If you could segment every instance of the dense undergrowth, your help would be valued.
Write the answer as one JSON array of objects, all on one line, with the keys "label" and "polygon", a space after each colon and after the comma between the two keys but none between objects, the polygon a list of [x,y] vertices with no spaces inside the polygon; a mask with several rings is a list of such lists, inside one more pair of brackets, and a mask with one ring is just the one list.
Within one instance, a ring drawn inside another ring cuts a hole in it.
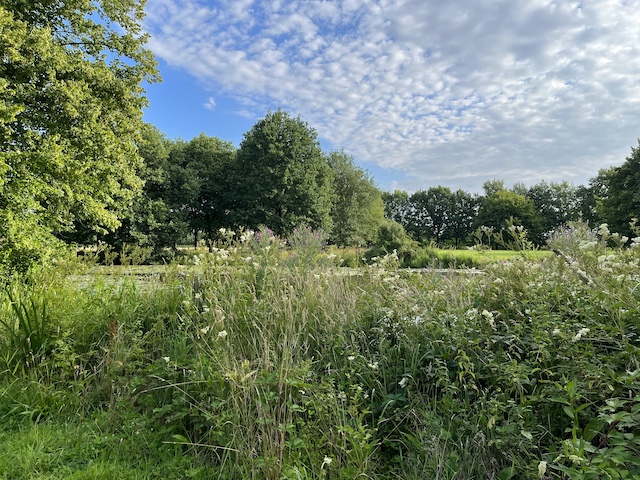
[{"label": "dense undergrowth", "polygon": [[395,255],[382,257],[355,276],[351,270],[331,267],[312,245],[284,254],[277,239],[266,235],[229,241],[209,254],[196,256],[200,268],[187,273],[175,265],[143,285],[125,277],[119,282],[90,281],[79,285],[71,277],[50,272],[28,286],[13,284],[2,293],[0,308],[0,479],[264,478],[268,479],[365,478],[439,479],[640,478],[640,338],[640,238],[627,242],[633,248],[620,248],[623,239],[577,227],[556,236],[554,245],[562,255],[534,261],[519,258],[486,266],[483,276],[398,270]]}]

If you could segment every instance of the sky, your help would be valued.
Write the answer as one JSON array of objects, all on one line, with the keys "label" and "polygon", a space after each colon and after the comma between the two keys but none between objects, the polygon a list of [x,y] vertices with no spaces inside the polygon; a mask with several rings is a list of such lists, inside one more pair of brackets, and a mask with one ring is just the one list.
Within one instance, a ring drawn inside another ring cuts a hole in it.
[{"label": "sky", "polygon": [[387,191],[398,189],[412,192],[438,185],[480,193],[485,180],[503,179],[508,187],[522,181],[527,187],[542,181],[585,185],[600,169],[623,164],[640,136],[640,0],[148,0],[144,27],[150,35],[148,46],[156,55],[164,82],[146,87],[150,105],[143,117],[170,137],[188,140],[202,133],[240,144],[245,133],[270,110],[283,109],[315,129],[324,151],[344,149]]}]

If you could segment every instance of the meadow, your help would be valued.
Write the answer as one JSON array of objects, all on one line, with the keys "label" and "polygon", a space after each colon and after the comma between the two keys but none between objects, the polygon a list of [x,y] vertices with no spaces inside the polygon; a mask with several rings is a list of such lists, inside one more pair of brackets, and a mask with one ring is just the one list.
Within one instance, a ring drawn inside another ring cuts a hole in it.
[{"label": "meadow", "polygon": [[562,257],[546,253],[517,254],[481,265],[483,274],[471,275],[437,268],[404,269],[393,252],[364,265],[348,268],[338,254],[307,243],[290,251],[274,236],[245,234],[190,256],[189,265],[172,264],[161,268],[110,267],[109,275],[97,274],[96,266],[62,263],[45,271],[28,284],[13,282],[0,295],[0,477],[4,479],[503,479],[640,479],[640,237],[627,242],[603,229],[596,233],[583,226],[568,230],[552,239]]}]

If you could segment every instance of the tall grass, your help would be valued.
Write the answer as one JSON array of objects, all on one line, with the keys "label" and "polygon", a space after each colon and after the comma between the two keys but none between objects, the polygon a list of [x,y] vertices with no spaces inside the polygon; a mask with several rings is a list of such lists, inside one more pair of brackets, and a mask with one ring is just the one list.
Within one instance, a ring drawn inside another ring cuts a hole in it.
[{"label": "tall grass", "polygon": [[[533,262],[521,256],[485,267],[485,275],[470,276],[401,270],[392,254],[354,272],[286,250],[277,238],[243,236],[245,240],[216,246],[210,254],[197,255],[196,269],[167,268],[164,274],[141,283],[127,277],[106,282],[97,279],[80,285],[61,279],[5,292],[1,298],[0,371],[0,451],[8,458],[17,458],[33,447],[29,462],[0,461],[0,478],[31,478],[35,467],[43,478],[343,478],[405,478],[410,479],[601,478],[616,470],[638,475],[640,379],[638,326],[640,296],[637,248],[611,248],[611,239],[600,235],[587,245],[583,235],[562,244],[572,262],[549,256]],[[85,447],[72,446],[58,430],[83,439]]]}]

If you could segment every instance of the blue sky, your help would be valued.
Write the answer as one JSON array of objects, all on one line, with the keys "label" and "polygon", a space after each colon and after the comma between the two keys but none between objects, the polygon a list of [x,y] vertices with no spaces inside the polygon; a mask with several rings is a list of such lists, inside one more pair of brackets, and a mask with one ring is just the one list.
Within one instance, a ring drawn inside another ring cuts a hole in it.
[{"label": "blue sky", "polygon": [[240,144],[243,134],[270,109],[281,108],[301,118],[316,130],[324,150],[344,149],[372,174],[381,188],[413,191],[439,185],[479,192],[485,180],[501,178],[509,185],[522,181],[527,187],[542,180],[584,184],[602,168],[622,164],[640,135],[640,0],[269,0],[149,0],[145,24],[164,82],[147,88],[150,105],[144,117],[171,138],[191,139],[201,132]]}]

